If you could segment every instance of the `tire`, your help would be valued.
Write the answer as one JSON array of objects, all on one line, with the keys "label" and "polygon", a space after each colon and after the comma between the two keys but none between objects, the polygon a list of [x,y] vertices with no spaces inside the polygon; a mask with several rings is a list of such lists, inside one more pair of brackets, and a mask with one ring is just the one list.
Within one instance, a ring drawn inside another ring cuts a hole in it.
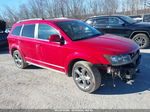
[{"label": "tire", "polygon": [[100,87],[101,83],[101,75],[98,69],[92,64],[86,61],[78,61],[80,62],[76,62],[73,67],[72,73],[73,79],[75,83],[79,89],[85,92],[91,93],[98,89]]},{"label": "tire", "polygon": [[146,34],[140,33],[138,34],[137,34],[131,39],[133,40],[139,45],[141,49],[148,48],[150,44],[150,39]]},{"label": "tire", "polygon": [[15,50],[13,53],[13,58],[15,63],[18,68],[23,69],[27,67],[28,65],[22,57],[18,50]]}]

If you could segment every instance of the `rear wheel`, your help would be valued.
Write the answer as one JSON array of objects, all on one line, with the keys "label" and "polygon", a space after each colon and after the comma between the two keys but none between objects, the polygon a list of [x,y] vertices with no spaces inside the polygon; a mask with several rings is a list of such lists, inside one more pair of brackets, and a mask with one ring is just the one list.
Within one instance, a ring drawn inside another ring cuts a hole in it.
[{"label": "rear wheel", "polygon": [[133,40],[139,45],[141,49],[149,47],[150,43],[150,39],[146,34],[140,33],[138,34],[137,34],[131,39]]},{"label": "rear wheel", "polygon": [[97,68],[92,64],[86,61],[78,61],[80,62],[76,62],[73,68],[72,73],[72,74],[74,81],[80,90],[84,91],[85,92],[91,93],[93,92],[100,87],[101,81],[101,75]]},{"label": "rear wheel", "polygon": [[23,69],[27,67],[28,65],[23,59],[21,55],[18,50],[15,50],[13,53],[13,58],[15,63],[17,67]]}]

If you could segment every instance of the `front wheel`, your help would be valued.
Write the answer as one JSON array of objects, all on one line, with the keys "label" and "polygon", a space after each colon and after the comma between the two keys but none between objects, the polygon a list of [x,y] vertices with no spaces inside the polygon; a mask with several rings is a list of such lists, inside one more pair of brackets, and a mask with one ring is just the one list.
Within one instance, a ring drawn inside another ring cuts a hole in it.
[{"label": "front wheel", "polygon": [[150,39],[146,34],[140,33],[138,34],[137,34],[131,39],[133,40],[139,45],[141,49],[149,47],[150,43]]},{"label": "front wheel", "polygon": [[80,62],[76,62],[73,67],[72,74],[73,78],[75,83],[79,89],[85,92],[91,93],[93,92],[100,87],[101,81],[101,75],[97,68],[92,64],[86,61],[78,61]]}]

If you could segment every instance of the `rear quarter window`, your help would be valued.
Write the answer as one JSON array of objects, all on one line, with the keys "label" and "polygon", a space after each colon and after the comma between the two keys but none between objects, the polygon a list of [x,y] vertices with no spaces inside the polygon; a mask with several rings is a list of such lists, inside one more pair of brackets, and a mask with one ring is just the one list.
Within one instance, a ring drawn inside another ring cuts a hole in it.
[{"label": "rear quarter window", "polygon": [[20,36],[20,33],[22,26],[17,26],[17,28],[16,26],[12,32],[12,35],[16,36]]},{"label": "rear quarter window", "polygon": [[35,24],[31,24],[29,25],[24,25],[22,32],[22,36],[25,37],[34,38]]}]

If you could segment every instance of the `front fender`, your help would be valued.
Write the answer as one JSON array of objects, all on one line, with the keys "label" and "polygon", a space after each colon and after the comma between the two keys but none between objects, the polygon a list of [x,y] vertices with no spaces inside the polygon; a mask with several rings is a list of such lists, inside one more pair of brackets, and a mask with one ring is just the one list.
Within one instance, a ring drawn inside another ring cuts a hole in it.
[{"label": "front fender", "polygon": [[93,57],[82,53],[76,52],[74,53],[73,53],[68,56],[67,57],[65,61],[65,69],[66,73],[68,73],[68,69],[69,65],[71,62],[72,61],[76,59],[80,59],[88,61],[91,63],[95,64],[99,64],[100,63],[97,59]]}]

